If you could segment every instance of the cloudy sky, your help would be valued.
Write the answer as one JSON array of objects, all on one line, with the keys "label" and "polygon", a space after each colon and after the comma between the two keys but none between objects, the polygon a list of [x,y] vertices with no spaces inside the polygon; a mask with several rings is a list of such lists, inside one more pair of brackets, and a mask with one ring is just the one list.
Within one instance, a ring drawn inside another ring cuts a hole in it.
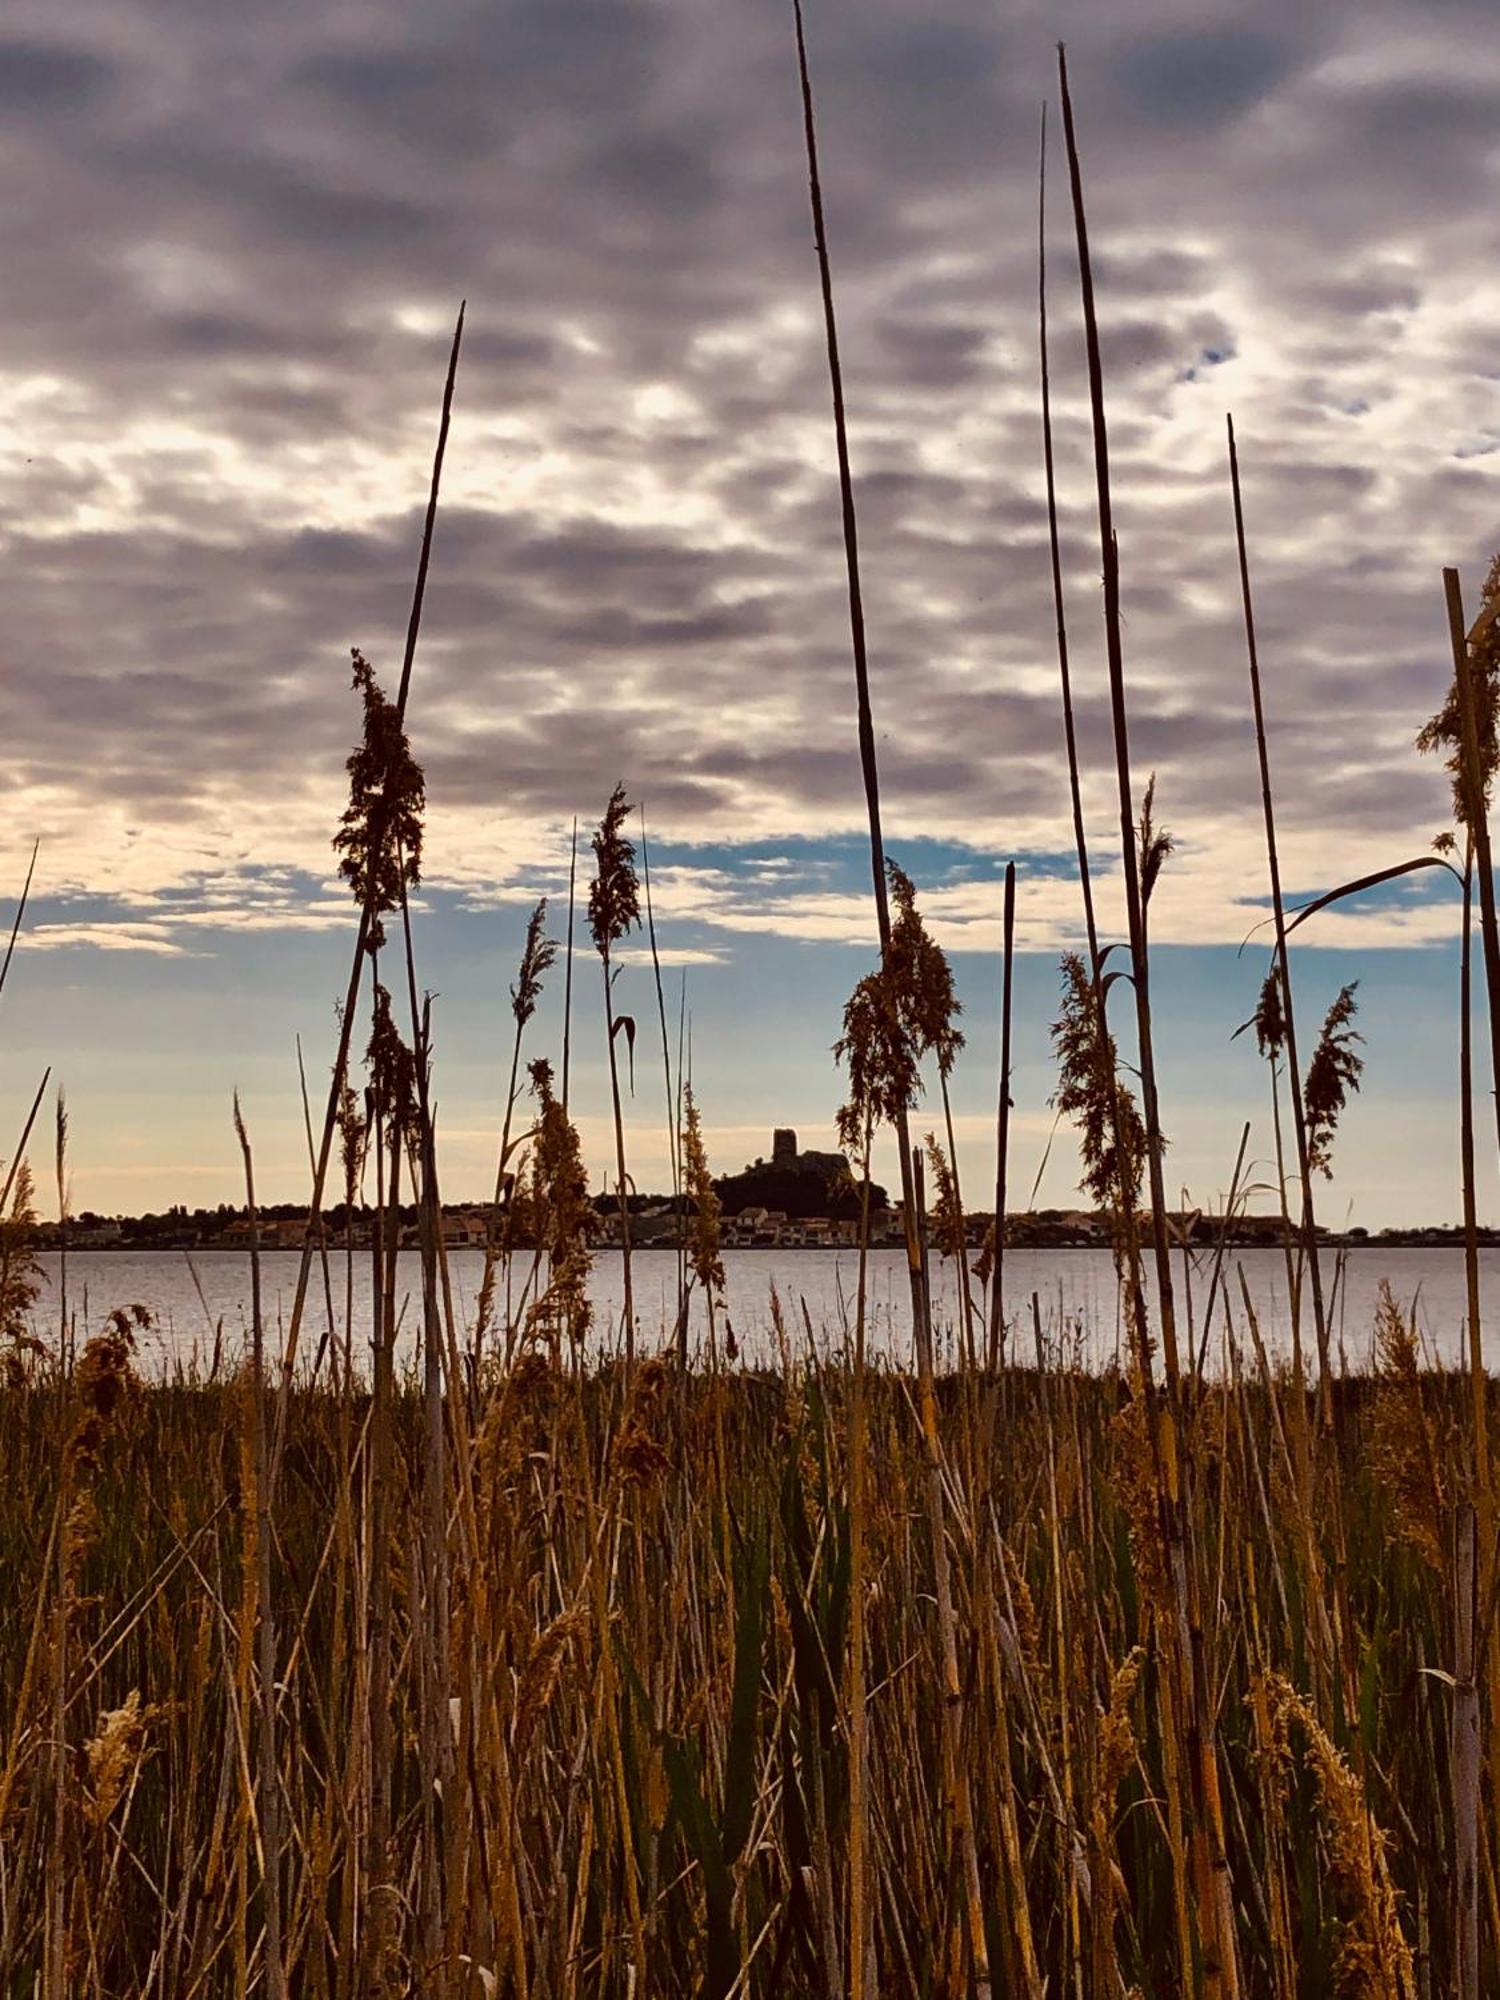
[{"label": "cloudy sky", "polygon": [[[306,1186],[294,1038],[322,1079],[354,921],[328,849],[357,715],[346,666],[355,644],[395,679],[449,332],[460,296],[470,309],[411,723],[433,802],[418,950],[435,1006],[450,1193],[485,1185],[507,1054],[506,985],[529,901],[565,887],[570,821],[595,819],[617,777],[647,804],[658,925],[674,994],[683,968],[711,1148],[726,1168],[764,1149],[773,1122],[826,1144],[839,1087],[827,1051],[872,941],[830,435],[788,7],[779,0],[331,0],[11,0],[1,32],[0,636],[6,723],[4,864],[16,886],[39,836],[36,895],[3,1007],[5,1115],[17,1126],[44,1063],[68,1081],[78,1204],[113,1209],[234,1196],[230,1090],[242,1088],[267,1196],[294,1199]],[[809,19],[853,430],[888,833],[958,967],[972,1041],[960,1090],[963,1165],[975,1195],[991,1173],[1000,873],[1019,865],[1018,1181],[1027,1192],[1046,1143],[1056,952],[1078,936],[1041,490],[1035,327],[1037,123],[1066,37],[1085,151],[1115,455],[1135,757],[1180,845],[1153,906],[1170,1179],[1206,1201],[1224,1187],[1245,1117],[1258,1161],[1270,1151],[1264,1074],[1234,1030],[1252,1006],[1265,956],[1235,949],[1263,913],[1265,881],[1223,443],[1226,408],[1239,428],[1289,890],[1299,896],[1425,847],[1444,822],[1445,782],[1410,746],[1447,684],[1440,566],[1457,562],[1472,596],[1500,537],[1500,279],[1495,278],[1500,38],[1480,1],[1227,8],[1181,0],[811,0]],[[1359,976],[1370,1069],[1325,1207],[1371,1224],[1455,1214],[1452,898],[1429,886],[1322,919],[1299,960],[1307,1016]],[[1058,201],[1052,233],[1055,404],[1067,579],[1090,813],[1108,927],[1120,926],[1077,278]],[[607,1160],[597,970],[580,964],[578,1106],[593,1161]],[[631,1142],[643,1185],[661,1170],[660,1073],[644,1042]],[[1067,1202],[1074,1168],[1060,1144],[1039,1199]],[[620,1005],[654,1012],[648,973],[629,971]]]}]

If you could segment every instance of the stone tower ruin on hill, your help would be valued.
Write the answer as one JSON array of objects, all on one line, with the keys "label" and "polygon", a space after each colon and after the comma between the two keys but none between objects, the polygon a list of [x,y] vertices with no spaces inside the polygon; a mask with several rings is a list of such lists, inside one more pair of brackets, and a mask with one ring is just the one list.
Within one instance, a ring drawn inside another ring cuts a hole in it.
[{"label": "stone tower ruin on hill", "polygon": [[[797,1132],[791,1128],[774,1129],[771,1160],[759,1159],[738,1175],[726,1176],[714,1182],[725,1213],[732,1216],[754,1206],[795,1219],[823,1216],[833,1219],[857,1219],[860,1208],[860,1193],[850,1174],[848,1162],[842,1154],[799,1150]],[[882,1212],[887,1206],[886,1190],[871,1184],[871,1212]]]}]

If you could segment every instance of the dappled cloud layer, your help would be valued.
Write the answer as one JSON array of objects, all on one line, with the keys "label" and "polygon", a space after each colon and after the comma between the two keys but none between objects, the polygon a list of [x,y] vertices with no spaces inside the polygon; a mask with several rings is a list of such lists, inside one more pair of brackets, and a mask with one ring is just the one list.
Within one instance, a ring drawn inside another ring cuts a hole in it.
[{"label": "dappled cloud layer", "polygon": [[[831,445],[788,9],[773,0],[674,8],[648,0],[204,5],[11,6],[0,33],[5,331],[0,346],[0,509],[7,811],[16,874],[36,833],[51,907],[35,941],[178,952],[223,929],[347,922],[326,865],[355,718],[346,649],[397,666],[446,346],[460,295],[470,314],[411,726],[430,781],[429,881],[480,905],[559,886],[569,829],[626,776],[673,861],[656,878],[660,912],[707,933],[864,939],[871,924],[858,883],[764,860],[768,843],[851,834],[861,823]],[[1482,5],[1184,8],[1169,0],[1002,10],[976,0],[815,0],[809,12],[865,550],[875,693],[891,831],[1038,862],[1020,889],[1021,942],[1054,944],[1075,926],[1041,483],[1035,327],[1037,123],[1066,35],[1089,177],[1116,460],[1136,760],[1180,846],[1152,914],[1160,942],[1238,939],[1256,918],[1264,881],[1223,443],[1227,407],[1239,425],[1289,890],[1307,892],[1425,846],[1444,821],[1445,783],[1410,747],[1447,681],[1439,565],[1460,562],[1472,591],[1496,542],[1500,293],[1493,262],[1500,48]],[[1054,393],[1064,538],[1092,828],[1107,859],[1113,827],[1086,407],[1073,266],[1053,147]],[[1329,942],[1414,942],[1451,933],[1453,912],[1418,891],[1326,922]],[[995,944],[997,897],[990,869],[922,885],[935,930],[952,947]]]}]

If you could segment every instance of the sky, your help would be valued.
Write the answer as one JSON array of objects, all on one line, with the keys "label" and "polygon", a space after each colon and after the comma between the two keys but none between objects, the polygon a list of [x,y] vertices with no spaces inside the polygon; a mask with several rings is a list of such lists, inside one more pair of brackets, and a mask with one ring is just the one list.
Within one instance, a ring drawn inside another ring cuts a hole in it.
[{"label": "sky", "polygon": [[[831,1145],[840,1009],[874,952],[833,454],[789,8],[779,0],[333,0],[12,0],[1,27],[0,642],[6,745],[0,872],[13,896],[40,840],[31,908],[0,1008],[0,1120],[18,1132],[44,1067],[68,1090],[75,1206],[111,1211],[237,1198],[231,1092],[241,1091],[263,1199],[300,1199],[308,1182],[296,1049],[321,1100],[356,920],[330,850],[358,719],[348,648],[397,679],[447,348],[460,298],[469,312],[409,725],[431,800],[415,949],[433,1008],[446,1194],[477,1197],[490,1183],[510,1050],[509,980],[531,902],[546,893],[561,929],[573,816],[587,834],[617,779],[645,806],[669,1014],[685,1005],[711,1157],[727,1171],[768,1150],[774,1124]],[[1296,900],[1427,848],[1449,816],[1445,777],[1412,743],[1449,681],[1440,569],[1457,564],[1472,602],[1500,537],[1500,280],[1497,276],[1500,39],[1481,0],[1227,7],[1176,0],[809,0],[807,11],[851,426],[887,836],[955,965],[969,1040],[955,1086],[960,1161],[971,1206],[993,1187],[1001,876],[1018,865],[1014,1198],[1071,1206],[1077,1165],[1049,1107],[1058,954],[1079,940],[1043,500],[1035,323],[1038,125],[1065,38],[1088,185],[1114,466],[1133,762],[1178,842],[1151,909],[1168,1187],[1221,1199],[1246,1119],[1253,1176],[1270,1172],[1269,1090],[1244,1022],[1265,971],[1266,877],[1224,448],[1225,411],[1238,428],[1287,891]],[[1372,1226],[1457,1216],[1457,909],[1436,874],[1313,920],[1295,954],[1304,1042],[1343,982],[1358,978],[1367,1073],[1320,1201],[1327,1220]],[[1049,265],[1062,540],[1088,812],[1105,934],[1123,931],[1085,376],[1061,159],[1053,143]],[[629,1147],[639,1186],[665,1178],[665,1102],[653,980],[637,946],[617,1003],[640,1021]],[[573,1104],[596,1172],[611,1160],[598,962],[579,939]],[[527,1052],[557,1054],[556,985]]]}]

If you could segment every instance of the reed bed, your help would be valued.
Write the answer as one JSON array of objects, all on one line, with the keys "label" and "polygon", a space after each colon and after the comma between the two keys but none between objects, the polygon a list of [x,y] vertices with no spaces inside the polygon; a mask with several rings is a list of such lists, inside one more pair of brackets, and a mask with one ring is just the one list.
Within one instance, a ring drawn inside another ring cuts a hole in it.
[{"label": "reed bed", "polygon": [[[59,1839],[66,1991],[179,1995],[268,1988],[263,1802],[278,1800],[282,1980],[295,1993],[842,1993],[851,1783],[844,1668],[852,1616],[848,1360],[820,1360],[791,1338],[780,1371],[680,1373],[663,1359],[581,1373],[534,1357],[475,1388],[466,1479],[447,1491],[454,1766],[434,1803],[421,1746],[430,1711],[422,1383],[398,1384],[388,1409],[388,1851],[379,1869],[369,1857],[372,1398],[297,1387],[290,1398],[275,1509],[274,1771],[258,1772],[251,1719],[264,1683],[246,1591],[262,1571],[250,1379],[127,1387],[106,1412],[57,1379],[0,1398],[0,1590],[13,1608],[0,1641],[5,1747],[0,1935],[4,1991],[23,1992],[42,1955],[47,1855]],[[1446,1683],[1454,1440],[1469,1420],[1467,1380],[1421,1370],[1409,1328],[1391,1305],[1375,1377],[1338,1379],[1326,1473],[1343,1495],[1354,1680],[1325,1727],[1312,1702],[1308,1599],[1331,1565],[1323,1509],[1309,1522],[1298,1497],[1291,1380],[1245,1356],[1193,1399],[1192,1527],[1213,1585],[1204,1664],[1214,1695],[1238,1953],[1247,1992],[1452,1992],[1454,1935],[1439,1863],[1453,1842]],[[980,1456],[988,1376],[943,1377],[937,1399],[988,1964],[1002,1990],[1018,1990],[1019,1894],[1048,1991],[1180,1992],[1167,1800],[1171,1751],[1157,1722],[1168,1580],[1152,1516],[1152,1466],[1127,1386],[1045,1358],[1000,1378],[1006,1450]],[[863,1526],[871,1950],[881,1992],[962,1992],[966,1891],[954,1874],[942,1786],[943,1676],[922,1437],[909,1376],[868,1369],[862,1391],[871,1481]],[[60,1577],[67,1655],[61,1719],[69,1745],[59,1829],[48,1761],[54,1724],[37,1617]],[[432,1936],[421,1918],[430,1873],[441,1891]],[[1006,1861],[1006,1801],[1014,1801],[1019,1867]]]}]

